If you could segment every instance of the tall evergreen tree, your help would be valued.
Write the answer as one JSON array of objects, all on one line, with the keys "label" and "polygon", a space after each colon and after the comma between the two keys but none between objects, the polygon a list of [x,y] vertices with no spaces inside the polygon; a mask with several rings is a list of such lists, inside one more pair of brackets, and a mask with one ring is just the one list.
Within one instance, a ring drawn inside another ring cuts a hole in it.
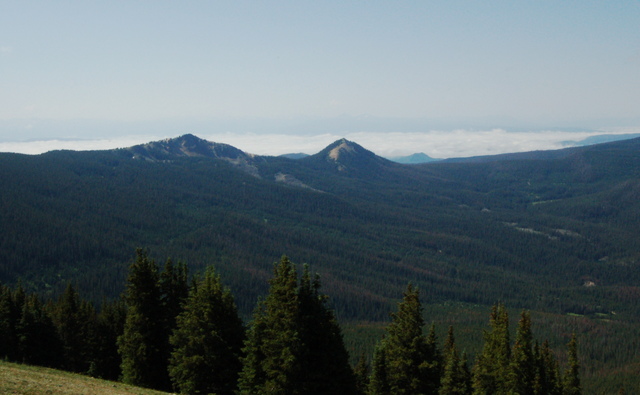
[{"label": "tall evergreen tree", "polygon": [[[392,314],[392,321],[386,329],[386,335],[379,346],[384,351],[385,363],[384,369],[389,386],[390,394],[437,394],[440,382],[440,359],[437,350],[434,330],[427,339],[424,334],[424,321],[422,315],[422,308],[419,298],[419,291],[409,284],[404,294],[403,299],[398,305],[398,311]],[[379,369],[374,362],[374,374]]]},{"label": "tall evergreen tree", "polygon": [[326,305],[328,297],[320,292],[320,280],[317,273],[312,280],[308,265],[304,265],[302,277],[298,289],[298,299],[300,304],[299,315],[299,327],[300,339],[304,345],[300,357],[303,378],[300,390],[304,393],[345,394],[355,394],[356,390],[355,376],[349,362],[349,356],[344,346],[342,333],[334,314]]},{"label": "tall evergreen tree", "polygon": [[536,342],[534,349],[534,356],[536,363],[536,372],[534,385],[535,395],[562,395],[562,384],[559,371],[559,365],[550,348],[549,343],[546,339],[540,347]]},{"label": "tall evergreen tree", "polygon": [[170,337],[176,327],[176,320],[178,315],[182,312],[183,304],[187,298],[189,292],[187,267],[184,263],[179,262],[175,265],[170,257],[165,263],[163,270],[159,274],[158,284],[160,292],[160,300],[161,310],[163,315],[161,324],[163,327],[163,340],[161,349],[162,359],[167,362],[167,370],[171,354],[172,348],[170,342]]},{"label": "tall evergreen tree", "polygon": [[389,384],[386,353],[384,345],[384,339],[376,345],[373,358],[371,376],[369,382],[369,395],[391,395],[390,382]]},{"label": "tall evergreen tree", "polygon": [[60,365],[60,357],[62,350],[57,332],[52,322],[43,305],[36,295],[30,295],[24,298],[20,320],[17,324],[16,330],[18,337],[19,354],[23,363],[52,367],[58,368]]},{"label": "tall evergreen tree", "polygon": [[17,309],[14,302],[11,290],[7,286],[0,285],[0,359],[13,360],[17,360],[17,348],[16,346],[18,342],[16,331],[17,317],[19,316],[16,311]]},{"label": "tall evergreen tree", "polygon": [[536,365],[533,350],[533,336],[531,330],[531,321],[529,312],[523,311],[517,328],[515,342],[512,349],[512,356],[510,374],[510,384],[512,392],[522,395],[534,395],[534,385],[536,374]]},{"label": "tall evergreen tree", "polygon": [[348,362],[348,355],[344,347],[341,331],[333,314],[326,306],[326,296],[319,293],[320,283],[317,276],[312,280],[306,267],[299,285],[295,268],[286,256],[275,267],[268,295],[257,307],[244,349],[246,355],[239,381],[239,386],[242,393],[255,394],[331,394],[335,393],[352,394],[356,392],[355,378]]},{"label": "tall evergreen tree", "polygon": [[507,310],[502,304],[497,304],[493,306],[490,318],[490,331],[485,331],[484,336],[484,344],[482,352],[478,357],[473,372],[473,393],[477,395],[483,394],[490,395],[507,394],[511,391],[509,385],[511,352],[509,336],[509,322]]},{"label": "tall evergreen tree", "polygon": [[579,374],[579,363],[577,355],[577,341],[575,332],[567,346],[568,362],[568,366],[565,372],[563,390],[563,394],[568,395],[580,395],[582,391]]},{"label": "tall evergreen tree", "polygon": [[108,380],[118,380],[121,375],[121,358],[118,352],[118,345],[117,338],[123,334],[126,317],[126,305],[122,299],[108,303],[103,301],[100,313],[97,315],[97,341],[93,375]]},{"label": "tall evergreen tree", "polygon": [[174,385],[180,392],[189,394],[202,393],[233,394],[237,386],[238,374],[242,367],[240,360],[244,336],[244,328],[230,291],[222,286],[219,276],[214,273],[213,268],[209,268],[202,279],[194,286],[185,305],[184,311],[177,317],[177,327],[171,337],[171,343],[174,348],[171,359],[169,370]]},{"label": "tall evergreen tree", "polygon": [[78,294],[72,285],[68,284],[65,290],[56,303],[51,309],[53,322],[57,329],[59,337],[62,343],[63,351],[62,357],[63,361],[62,367],[66,370],[84,373],[88,372],[91,362],[94,358],[94,354],[96,337],[95,331],[96,319],[96,312],[92,305],[86,301],[81,300]]},{"label": "tall evergreen tree", "polygon": [[450,326],[444,348],[444,367],[442,375],[441,384],[439,390],[439,395],[469,394],[471,389],[469,373],[466,367],[466,356],[461,359],[456,348],[453,327]]},{"label": "tall evergreen tree", "polygon": [[149,259],[145,251],[138,249],[136,255],[136,259],[130,267],[125,298],[127,305],[127,314],[123,333],[118,339],[118,347],[122,360],[122,373],[124,383],[150,388],[161,389],[168,389],[169,383],[167,368],[167,362],[164,358],[163,350],[166,334],[162,325],[164,316],[161,306],[158,268],[154,261]]},{"label": "tall evergreen tree", "polygon": [[298,360],[302,346],[298,330],[299,304],[297,288],[297,274],[294,266],[287,257],[282,257],[281,261],[274,266],[274,276],[269,282],[270,286],[268,294],[265,300],[260,302],[254,313],[253,321],[248,333],[247,340],[243,350],[246,356],[243,362],[243,368],[239,380],[239,386],[241,393],[252,394],[302,394],[298,390],[300,375],[300,367]]},{"label": "tall evergreen tree", "polygon": [[364,395],[368,393],[369,381],[369,377],[371,374],[371,368],[363,352],[360,356],[357,363],[354,368],[354,373],[356,380],[356,387],[358,395]]}]

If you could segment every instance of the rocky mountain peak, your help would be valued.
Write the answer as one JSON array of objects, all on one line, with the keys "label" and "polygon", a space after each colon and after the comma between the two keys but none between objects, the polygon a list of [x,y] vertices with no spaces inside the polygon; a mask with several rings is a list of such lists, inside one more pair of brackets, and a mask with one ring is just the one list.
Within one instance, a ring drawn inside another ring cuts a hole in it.
[{"label": "rocky mountain peak", "polygon": [[170,161],[185,157],[203,157],[222,160],[226,161],[254,176],[259,177],[259,174],[254,162],[257,158],[238,149],[230,145],[219,143],[210,142],[191,134],[186,134],[179,137],[166,139],[135,146],[127,149],[133,154],[133,158],[151,161]]}]

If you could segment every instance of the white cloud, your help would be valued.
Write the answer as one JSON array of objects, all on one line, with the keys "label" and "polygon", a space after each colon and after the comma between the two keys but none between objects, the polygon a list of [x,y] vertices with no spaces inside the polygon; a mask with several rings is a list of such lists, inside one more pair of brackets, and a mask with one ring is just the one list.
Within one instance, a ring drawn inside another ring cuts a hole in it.
[{"label": "white cloud", "polygon": [[10,152],[28,154],[39,154],[55,150],[74,150],[78,151],[97,150],[102,150],[129,147],[131,146],[161,139],[160,137],[150,136],[132,136],[112,139],[81,140],[43,140],[20,142],[0,142],[0,152]]},{"label": "white cloud", "polygon": [[[541,150],[563,149],[565,141],[578,141],[594,135],[607,134],[640,133],[640,129],[593,132],[542,131],[522,132],[511,132],[501,129],[495,129],[482,131],[457,129],[450,131],[433,131],[422,133],[382,133],[358,132],[341,135],[329,133],[305,136],[285,134],[232,133],[198,134],[198,136],[209,141],[229,144],[246,152],[261,155],[277,155],[300,152],[315,154],[331,143],[343,137],[355,142],[381,156],[389,157],[407,155],[418,152],[423,152],[434,158],[464,157]],[[25,142],[0,142],[0,152],[13,152],[29,154],[37,154],[53,150],[65,149],[76,150],[97,150],[127,147],[151,141],[159,140],[167,136],[141,135],[106,139],[82,140],[45,140]]]},{"label": "white cloud", "polygon": [[13,52],[13,48],[10,46],[0,46],[0,55],[8,55],[12,53]]},{"label": "white cloud", "polygon": [[435,158],[465,157],[537,150],[563,149],[565,141],[578,141],[594,135],[605,134],[605,132],[568,132],[556,131],[510,132],[500,129],[481,131],[460,129],[451,131],[433,131],[422,133],[375,133],[365,132],[347,133],[343,135],[331,134],[324,134],[309,136],[296,136],[281,134],[260,135],[256,134],[221,134],[202,136],[208,140],[227,143],[248,152],[265,155],[278,155],[286,153],[301,152],[312,154],[318,152],[332,142],[344,137],[359,144],[381,156],[389,157],[407,155],[418,152],[423,152]]}]

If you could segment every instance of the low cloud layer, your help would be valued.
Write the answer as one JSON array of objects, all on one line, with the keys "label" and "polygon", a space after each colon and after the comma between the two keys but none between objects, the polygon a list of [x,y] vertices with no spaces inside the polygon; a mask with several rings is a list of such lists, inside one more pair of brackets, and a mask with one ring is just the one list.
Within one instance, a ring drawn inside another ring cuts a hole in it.
[{"label": "low cloud layer", "polygon": [[[482,131],[470,130],[434,131],[422,133],[379,133],[359,132],[340,135],[330,133],[304,136],[285,134],[219,133],[215,134],[201,134],[200,137],[210,141],[229,144],[249,153],[264,155],[277,155],[302,152],[312,155],[338,139],[346,138],[357,143],[381,156],[388,157],[408,155],[413,153],[422,152],[434,158],[464,157],[541,150],[550,150],[563,148],[572,145],[570,142],[576,142],[595,135],[610,134],[612,132],[578,132],[556,131],[510,132],[500,129]],[[174,136],[137,135],[110,139],[82,140],[55,140],[20,142],[0,142],[0,152],[12,152],[28,154],[38,154],[53,150],[98,150],[127,147]],[[618,132],[618,134],[639,132],[637,131]]]}]

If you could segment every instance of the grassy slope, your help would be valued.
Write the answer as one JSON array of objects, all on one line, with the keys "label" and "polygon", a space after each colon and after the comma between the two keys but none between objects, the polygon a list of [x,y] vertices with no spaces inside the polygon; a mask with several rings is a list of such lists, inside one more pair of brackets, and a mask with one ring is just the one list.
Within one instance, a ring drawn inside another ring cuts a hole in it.
[{"label": "grassy slope", "polygon": [[97,395],[102,394],[163,394],[163,392],[155,391],[127,385],[120,383],[102,380],[80,375],[47,368],[23,365],[5,362],[0,362],[0,393],[5,394],[93,394]]}]

